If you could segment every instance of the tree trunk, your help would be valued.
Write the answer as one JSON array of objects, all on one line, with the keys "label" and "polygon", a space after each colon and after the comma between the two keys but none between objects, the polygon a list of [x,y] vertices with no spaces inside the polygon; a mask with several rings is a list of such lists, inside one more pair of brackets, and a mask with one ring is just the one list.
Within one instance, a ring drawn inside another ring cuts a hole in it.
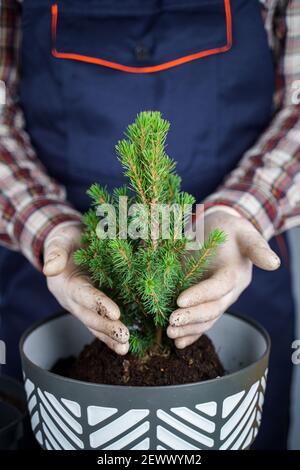
[{"label": "tree trunk", "polygon": [[157,327],[156,330],[155,340],[155,344],[160,347],[162,344],[162,339],[163,331],[161,327]]}]

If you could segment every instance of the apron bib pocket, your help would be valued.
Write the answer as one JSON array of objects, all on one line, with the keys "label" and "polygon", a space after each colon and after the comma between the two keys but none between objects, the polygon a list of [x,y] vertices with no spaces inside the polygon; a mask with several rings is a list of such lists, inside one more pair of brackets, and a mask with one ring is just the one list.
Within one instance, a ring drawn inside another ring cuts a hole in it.
[{"label": "apron bib pocket", "polygon": [[181,1],[176,0],[161,2],[150,1],[146,7],[136,0],[116,9],[117,3],[98,2],[98,9],[93,2],[86,2],[83,7],[81,2],[62,2],[52,5],[51,35],[53,60],[60,64],[62,85],[62,94],[66,116],[68,171],[72,178],[88,181],[109,178],[114,185],[122,181],[122,169],[115,155],[114,146],[129,122],[142,110],[158,110],[172,123],[168,143],[168,152],[178,163],[178,171],[182,176],[205,170],[215,159],[213,132],[217,124],[217,78],[218,56],[230,50],[232,43],[231,9],[229,0]]}]

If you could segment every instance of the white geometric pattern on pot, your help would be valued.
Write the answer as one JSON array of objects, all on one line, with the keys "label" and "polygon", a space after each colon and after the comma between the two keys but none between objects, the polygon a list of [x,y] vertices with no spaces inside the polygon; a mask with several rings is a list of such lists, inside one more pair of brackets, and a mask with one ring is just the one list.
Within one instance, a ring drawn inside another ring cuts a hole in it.
[{"label": "white geometric pattern on pot", "polygon": [[[157,427],[157,438],[161,443],[166,445],[168,448],[180,450],[194,450],[199,449],[199,443],[202,448],[211,448],[214,444],[214,439],[208,435],[215,431],[215,425],[214,421],[208,419],[197,412],[185,407],[172,407],[169,413],[161,409],[157,410],[157,418],[163,423]],[[161,446],[157,446],[157,448],[161,448]]]},{"label": "white geometric pattern on pot", "polygon": [[235,394],[228,397],[223,401],[222,414],[222,418],[227,418],[228,415],[235,409],[237,404],[240,402],[241,398],[245,395],[245,391],[241,391],[241,392]]},{"label": "white geometric pattern on pot", "polygon": [[149,450],[150,448],[150,440],[149,438],[145,438],[145,439],[137,444],[130,449],[132,450]]},{"label": "white geometric pattern on pot", "polygon": [[25,389],[28,401],[30,397],[35,388],[35,386],[31,380],[27,379],[25,381]]},{"label": "white geometric pattern on pot", "polygon": [[220,450],[232,449],[230,450],[244,449],[248,448],[251,443],[257,435],[261,417],[266,382],[267,370],[266,370],[261,380],[254,383],[248,392],[243,391],[228,397],[223,401],[222,414],[222,418],[228,418],[221,428],[220,435],[220,440],[224,441],[220,447]]},{"label": "white geometric pattern on pot", "polygon": [[[200,448],[193,445],[184,439],[183,439],[176,434],[173,433],[169,431],[164,427],[159,425],[158,427],[157,425],[157,439],[168,446],[167,448],[172,449],[175,450],[197,450]],[[161,450],[167,449],[166,448],[161,446],[162,445],[158,445],[156,449]]]},{"label": "white geometric pattern on pot", "polygon": [[66,408],[62,406],[58,400],[56,399],[54,395],[46,391],[44,393],[53,407],[60,415],[64,420],[76,433],[81,434],[83,433],[83,430],[81,424],[76,420],[74,418],[66,409]]},{"label": "white geometric pattern on pot", "polygon": [[35,435],[35,437],[41,446],[43,445],[43,439],[41,431],[38,431]]},{"label": "white geometric pattern on pot", "polygon": [[[30,411],[32,428],[36,438],[41,446],[49,450],[69,450],[84,449],[84,444],[79,436],[83,434],[82,424],[73,417],[81,418],[81,408],[79,403],[63,398],[57,399],[52,393],[37,388],[37,396],[35,386],[28,378],[25,383],[25,387],[28,399],[28,407]],[[149,431],[150,425],[149,421],[140,422],[149,414],[149,409],[134,409],[120,415],[113,420],[91,433],[89,437],[91,447],[96,448],[100,446],[104,449],[111,450],[117,450],[132,445],[131,449],[140,450],[146,450],[150,448],[150,439],[144,435]],[[106,420],[111,416],[119,412],[116,408],[111,408],[95,406],[89,406],[87,409],[88,424],[94,427],[101,422]]]},{"label": "white geometric pattern on pot", "polygon": [[211,401],[211,402],[202,403],[195,406],[201,412],[212,417],[213,417],[216,415],[217,411],[217,404],[215,401]]},{"label": "white geometric pattern on pot", "polygon": [[[212,433],[215,431],[215,427],[216,427],[214,422],[189,409],[190,408],[182,407],[175,407],[170,409],[170,411],[189,423],[193,424],[196,427],[208,433]],[[198,405],[196,407],[198,410]]]},{"label": "white geometric pattern on pot", "polygon": [[[130,432],[125,434],[124,437],[120,438],[119,440],[115,441],[111,444],[104,447],[104,450],[118,450],[122,449],[135,441],[149,431],[150,427],[149,421],[147,421],[142,424]],[[133,450],[146,450],[150,448],[150,438],[144,438],[129,449]]]},{"label": "white geometric pattern on pot", "polygon": [[[236,428],[243,416],[248,412],[251,407],[255,407],[258,396],[257,390],[259,385],[259,380],[253,384],[249,391],[240,403],[233,408],[233,412],[229,416],[229,417],[225,423],[221,428],[220,435],[220,439],[223,440],[227,438]],[[235,395],[232,396],[235,397]]]},{"label": "white geometric pattern on pot", "polygon": [[[107,424],[101,427],[97,430],[91,433],[89,437],[91,448],[103,448],[104,444],[106,449],[121,449],[136,441],[136,440],[142,436],[145,438],[144,434],[149,430],[150,425],[149,421],[147,421],[135,428],[135,426],[142,421],[145,417],[149,415],[149,409],[132,409],[114,419]],[[109,444],[109,442],[119,437],[118,441],[114,442],[113,444]],[[131,430],[134,426],[135,429]]]},{"label": "white geometric pattern on pot", "polygon": [[[144,419],[149,415],[149,409],[133,409],[120,413],[117,408],[92,405],[86,408],[84,421],[82,415],[83,411],[79,403],[65,398],[58,398],[49,392],[36,387],[32,381],[25,378],[25,386],[33,431],[38,442],[43,448],[59,450],[64,449],[69,450],[84,449],[84,443],[82,439],[83,433],[89,438],[90,447],[106,450],[135,449],[145,450],[150,449],[150,440],[148,434],[150,427],[150,422]],[[247,391],[243,390],[227,397],[220,404],[219,410],[216,402],[199,403],[192,409],[183,406],[171,408],[167,410],[158,409],[156,413],[158,424],[156,428],[156,432],[158,443],[156,447],[159,450],[171,449],[180,450],[190,450],[209,449],[220,441],[220,450],[227,449],[247,449],[257,434],[261,419],[267,375],[267,369],[264,376]],[[222,419],[219,437],[215,437],[216,427],[216,422]]]},{"label": "white geometric pattern on pot", "polygon": [[268,373],[268,369],[267,368],[264,374],[265,375],[261,378],[260,385],[260,390],[258,400],[256,418],[256,425],[255,434],[254,436],[256,437],[261,421],[263,408],[265,389],[266,391],[266,382]]},{"label": "white geometric pattern on pot", "polygon": [[32,414],[34,408],[35,408],[37,404],[37,400],[35,394],[33,394],[29,400],[28,403],[28,408],[31,416],[33,414],[33,412]]},{"label": "white geometric pattern on pot", "polygon": [[[60,431],[59,427],[59,423],[56,423],[55,419],[52,419],[52,418],[47,412],[42,404],[40,405],[41,415],[41,416],[43,420],[43,430],[47,429],[50,435],[55,436],[55,437],[61,448],[61,449],[66,450],[74,450],[77,448],[71,443],[70,443],[68,439],[66,439],[65,435]],[[80,447],[83,448],[83,446]]]},{"label": "white geometric pattern on pot", "polygon": [[77,402],[63,398],[61,398],[61,401],[68,409],[70,411],[77,417],[80,418],[81,416],[81,408],[79,404]]},{"label": "white geometric pattern on pot", "polygon": [[50,401],[49,396],[47,398],[45,394],[52,395],[47,392],[43,393],[39,387],[38,390],[38,395],[40,402],[40,412],[44,423],[50,434],[58,441],[62,448],[66,450],[83,449],[84,445],[81,439],[76,434],[82,434],[82,426],[70,415],[62,408],[54,408],[53,403],[56,403]]},{"label": "white geometric pattern on pot", "polygon": [[119,411],[115,408],[106,407],[98,406],[88,406],[87,410],[88,422],[89,425],[93,426],[101,422],[118,412]]},{"label": "white geometric pattern on pot", "polygon": [[25,382],[25,389],[27,398],[29,413],[30,411],[31,426],[32,430],[35,434],[35,436],[40,445],[43,446],[44,442],[43,441],[43,437],[40,428],[41,422],[36,394],[35,384],[24,376]]},{"label": "white geometric pattern on pot", "polygon": [[50,450],[54,449],[55,450],[60,450],[62,449],[59,445],[57,441],[54,437],[50,432],[45,424],[44,422],[42,425],[45,437],[45,441],[47,449]]}]

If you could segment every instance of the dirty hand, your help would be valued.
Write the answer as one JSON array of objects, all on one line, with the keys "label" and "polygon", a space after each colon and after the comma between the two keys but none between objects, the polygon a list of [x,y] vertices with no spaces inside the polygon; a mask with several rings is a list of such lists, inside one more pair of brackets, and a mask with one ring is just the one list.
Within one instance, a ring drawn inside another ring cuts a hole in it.
[{"label": "dirty hand", "polygon": [[95,288],[84,271],[74,264],[73,257],[73,253],[80,245],[80,241],[82,228],[79,223],[76,224],[62,224],[53,229],[47,237],[44,246],[44,264],[43,271],[47,279],[47,284],[50,291],[56,298],[61,306],[81,320],[88,329],[98,338],[118,354],[123,355],[127,353],[129,348],[129,333],[127,328],[119,321],[120,311],[117,305],[103,293]]},{"label": "dirty hand", "polygon": [[265,270],[276,270],[280,265],[280,259],[271,249],[266,241],[250,222],[236,215],[229,214],[222,210],[218,210],[205,216],[204,223],[205,238],[215,227],[223,230],[227,236],[225,244],[219,248],[215,259],[212,263],[211,267],[205,280],[181,293],[177,300],[178,309],[171,314],[167,331],[168,336],[175,340],[176,347],[181,349],[193,343],[206,331],[211,328],[218,318],[232,305],[251,282],[253,265]]}]

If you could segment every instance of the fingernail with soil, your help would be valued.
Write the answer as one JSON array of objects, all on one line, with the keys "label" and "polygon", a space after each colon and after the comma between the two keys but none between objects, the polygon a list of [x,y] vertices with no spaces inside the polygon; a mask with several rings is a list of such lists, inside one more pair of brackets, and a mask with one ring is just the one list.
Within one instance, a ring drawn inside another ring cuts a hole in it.
[{"label": "fingernail with soil", "polygon": [[112,335],[114,339],[120,343],[122,343],[124,344],[128,342],[129,336],[129,332],[127,329],[117,328],[112,331]]}]

